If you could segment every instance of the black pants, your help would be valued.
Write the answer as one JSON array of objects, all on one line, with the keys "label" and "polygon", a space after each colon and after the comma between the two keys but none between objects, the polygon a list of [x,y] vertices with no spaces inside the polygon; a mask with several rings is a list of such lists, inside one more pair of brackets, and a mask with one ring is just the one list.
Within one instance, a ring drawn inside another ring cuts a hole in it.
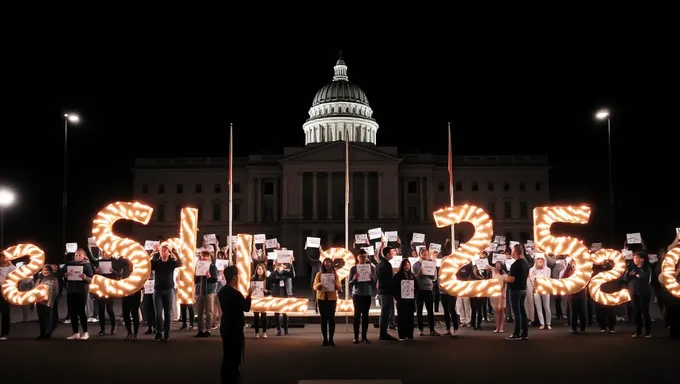
[{"label": "black pants", "polygon": [[[669,328],[671,338],[678,339],[680,338],[680,306],[677,302],[675,305],[671,306],[664,302],[665,316],[666,322]],[[677,299],[669,299],[670,300],[679,300]]]},{"label": "black pants", "polygon": [[586,297],[575,297],[570,300],[570,323],[572,330],[576,331],[578,325],[581,331],[585,331],[586,327]]},{"label": "black pants", "polygon": [[169,334],[171,322],[173,299],[174,293],[172,289],[166,289],[162,290],[154,290],[154,308],[156,317],[156,335],[160,334],[164,332],[167,338]]},{"label": "black pants", "polygon": [[268,327],[267,316],[265,312],[260,313],[258,312],[254,313],[254,318],[253,323],[256,334],[259,333],[260,328],[262,329],[263,333],[266,333]]},{"label": "black pants", "polygon": [[282,327],[286,332],[288,329],[288,315],[285,313],[283,313],[282,320],[281,322],[281,314],[279,313],[275,313],[275,320],[277,331],[281,332]]},{"label": "black pants", "polygon": [[433,292],[431,291],[420,290],[417,294],[416,301],[416,316],[418,328],[421,332],[424,328],[422,314],[423,306],[425,306],[427,312],[427,316],[429,328],[432,333],[435,329],[434,317],[433,300]]},{"label": "black pants", "polygon": [[122,313],[124,322],[128,333],[138,334],[139,328],[139,311],[141,300],[141,291],[136,292],[123,298],[122,301]]},{"label": "black pants", "polygon": [[54,327],[53,316],[54,312],[52,307],[41,304],[36,304],[36,310],[39,322],[40,336],[48,336],[52,334]]},{"label": "black pants", "polygon": [[187,326],[187,311],[189,315],[189,322],[191,327],[195,326],[194,325],[194,318],[195,318],[193,305],[187,304],[180,304],[181,320],[183,328]]},{"label": "black pants", "polygon": [[[354,295],[352,298],[354,307],[353,326],[354,334],[354,338],[358,340],[359,334],[359,327],[361,322],[361,330],[362,339],[367,339],[367,335],[369,324],[369,311],[370,309],[372,296],[362,295]],[[363,317],[363,324],[362,322]]]},{"label": "black pants", "polygon": [[435,313],[440,311],[439,310],[440,301],[441,297],[440,291],[435,285],[435,289],[433,291],[433,299],[434,305],[433,303],[434,311]]},{"label": "black pants", "polygon": [[61,297],[62,296],[58,296],[53,303],[51,309],[52,307],[52,319],[53,323],[52,328],[52,332],[57,329],[59,322],[59,305]]},{"label": "black pants", "polygon": [[145,319],[149,330],[153,330],[155,326],[155,315],[154,298],[154,294],[145,294],[143,302],[143,310]]},{"label": "black pants", "polygon": [[101,333],[105,331],[106,320],[105,311],[108,316],[111,324],[112,330],[114,329],[116,324],[115,315],[113,308],[113,298],[105,298],[101,297],[97,299],[98,310],[98,314]]},{"label": "black pants", "polygon": [[453,329],[458,331],[459,325],[459,319],[457,315],[456,310],[457,297],[448,295],[441,295],[441,299],[444,312],[444,319],[447,332],[450,331],[453,322]]},{"label": "black pants", "polygon": [[610,330],[615,330],[616,322],[616,317],[614,307],[610,306],[606,306],[599,303],[595,303],[595,309],[597,321],[599,326],[601,330],[605,330],[607,327]]},{"label": "black pants", "polygon": [[1,292],[0,294],[0,321],[1,323],[0,336],[5,336],[9,335],[11,318],[10,315],[10,307],[9,303],[5,299]]},{"label": "black pants", "polygon": [[394,296],[387,294],[379,294],[380,307],[379,326],[379,333],[380,337],[389,337],[388,331],[388,326],[392,325],[394,314]]},{"label": "black pants", "polygon": [[636,334],[640,335],[642,334],[643,322],[644,321],[645,336],[651,334],[651,319],[649,311],[649,303],[650,299],[649,295],[632,294],[632,299],[634,310],[634,318],[636,329]]},{"label": "black pants", "polygon": [[481,326],[483,316],[483,312],[485,304],[485,298],[481,297],[471,297],[470,300],[471,312],[472,310],[471,317],[471,322],[473,327],[480,328]]},{"label": "black pants", "polygon": [[586,315],[587,325],[589,326],[593,324],[593,318],[596,317],[595,307],[595,303],[593,299],[592,299],[588,290],[586,290]]},{"label": "black pants", "polygon": [[555,314],[558,319],[561,319],[563,315],[562,310],[562,296],[558,295],[554,295],[555,309]]},{"label": "black pants", "polygon": [[230,335],[222,334],[223,358],[221,368],[221,383],[226,384],[235,384],[240,382],[240,367],[243,360],[245,343],[243,332],[242,334]]},{"label": "black pants", "polygon": [[399,339],[413,338],[414,326],[414,317],[415,303],[413,299],[401,299],[397,301],[397,311],[398,333]]},{"label": "black pants", "polygon": [[321,328],[323,339],[333,341],[335,330],[335,318],[336,306],[337,302],[334,300],[318,300],[319,312],[321,320]]},{"label": "black pants", "polygon": [[67,293],[67,306],[71,322],[73,333],[78,333],[78,322],[80,322],[83,332],[87,332],[88,330],[87,316],[86,313],[87,292],[79,292],[75,293]]}]

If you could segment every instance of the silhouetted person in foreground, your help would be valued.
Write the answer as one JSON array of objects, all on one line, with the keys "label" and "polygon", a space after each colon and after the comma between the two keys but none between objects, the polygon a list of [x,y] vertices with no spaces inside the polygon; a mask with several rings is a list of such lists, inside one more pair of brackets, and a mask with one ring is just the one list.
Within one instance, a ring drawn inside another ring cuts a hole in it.
[{"label": "silhouetted person in foreground", "polygon": [[245,319],[244,312],[250,311],[251,303],[251,298],[250,294],[244,298],[241,292],[237,290],[238,282],[238,269],[234,266],[229,266],[224,270],[224,274],[227,285],[221,289],[218,295],[219,302],[222,312],[220,327],[220,331],[223,345],[223,359],[221,369],[221,381],[223,384],[228,383],[238,383],[240,379],[240,366],[243,360],[245,344],[243,331],[245,323]]}]

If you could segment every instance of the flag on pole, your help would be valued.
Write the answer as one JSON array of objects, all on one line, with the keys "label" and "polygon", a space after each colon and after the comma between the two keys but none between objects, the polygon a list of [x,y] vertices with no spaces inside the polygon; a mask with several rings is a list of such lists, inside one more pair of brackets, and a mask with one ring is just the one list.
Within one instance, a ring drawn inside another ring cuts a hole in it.
[{"label": "flag on pole", "polygon": [[232,177],[233,163],[233,123],[230,123],[229,153],[229,168],[228,175],[229,197],[229,230],[227,242],[229,252],[228,257],[231,262],[235,262],[232,257],[233,253],[232,231],[233,227],[233,181]]},{"label": "flag on pole", "polygon": [[[453,174],[452,157],[453,159],[452,150],[452,143],[451,124],[449,121],[448,126],[448,166],[449,180],[450,202],[450,206],[453,207],[454,205],[454,191]],[[454,225],[451,225],[451,233],[450,237],[451,241],[451,251],[453,252],[455,249],[455,232]]]}]

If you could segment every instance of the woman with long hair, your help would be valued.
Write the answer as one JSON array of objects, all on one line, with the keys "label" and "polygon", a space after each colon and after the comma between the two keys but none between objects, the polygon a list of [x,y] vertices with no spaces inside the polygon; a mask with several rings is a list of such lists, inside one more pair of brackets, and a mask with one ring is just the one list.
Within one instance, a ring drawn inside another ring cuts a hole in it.
[{"label": "woman with long hair", "polygon": [[53,307],[56,299],[60,292],[61,285],[55,275],[55,269],[50,265],[45,265],[35,283],[36,286],[43,284],[47,287],[47,298],[43,301],[36,303],[36,311],[38,316],[40,331],[40,335],[36,338],[39,340],[52,338],[51,337],[54,328],[53,313],[54,315]]},{"label": "woman with long hair", "polygon": [[[83,249],[78,249],[75,253],[74,260],[65,264],[63,269],[67,282],[67,307],[70,315],[73,335],[68,337],[69,340],[85,340],[89,339],[88,327],[86,309],[87,299],[89,295],[89,285],[94,274],[93,268],[88,261],[86,253]],[[82,328],[82,334],[78,330],[79,321]]]},{"label": "woman with long hair", "polygon": [[341,287],[341,282],[336,272],[331,258],[327,258],[323,260],[320,271],[315,275],[314,288],[317,292],[316,296],[321,320],[321,327],[323,339],[322,346],[334,346],[335,318],[335,314],[338,297],[338,292]]},{"label": "woman with long hair", "polygon": [[[262,286],[262,292],[257,294],[253,291],[252,297],[256,298],[260,294],[264,296],[271,294],[271,290],[269,289],[267,276],[266,273],[266,267],[264,263],[258,263],[255,267],[255,272],[251,279],[251,286],[255,287],[254,282],[261,282]],[[255,312],[253,315],[253,326],[255,330],[255,337],[257,340],[260,336],[260,327],[262,330],[262,338],[267,338],[267,331],[268,325],[266,312]]]},{"label": "woman with long hair", "polygon": [[499,297],[494,297],[490,298],[491,303],[495,316],[495,328],[494,333],[504,333],[504,316],[506,305],[506,299],[507,283],[506,285],[507,272],[505,264],[503,261],[497,261],[494,265],[492,272],[492,279],[499,280],[501,283],[501,293]]},{"label": "woman with long hair", "polygon": [[415,303],[415,298],[419,289],[418,281],[411,270],[411,264],[408,259],[403,259],[397,272],[393,277],[394,295],[397,302],[398,330],[399,341],[403,341],[407,339],[413,340]]}]

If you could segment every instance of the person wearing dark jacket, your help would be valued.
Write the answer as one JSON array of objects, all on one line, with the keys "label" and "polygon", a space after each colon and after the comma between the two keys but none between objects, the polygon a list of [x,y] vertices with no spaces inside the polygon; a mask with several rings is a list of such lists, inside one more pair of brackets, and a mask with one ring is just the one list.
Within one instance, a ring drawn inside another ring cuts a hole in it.
[{"label": "person wearing dark jacket", "polygon": [[[411,265],[409,259],[403,259],[399,269],[393,277],[394,296],[397,302],[398,328],[399,341],[409,340],[413,340],[414,326],[415,298],[418,294],[419,290],[419,281],[411,270]],[[403,288],[409,282],[413,288],[408,297],[401,294],[409,291]]]},{"label": "person wearing dark jacket", "polygon": [[[359,329],[361,324],[362,343],[368,344],[367,334],[369,323],[369,312],[373,295],[375,291],[376,276],[374,267],[367,260],[367,252],[362,249],[357,252],[357,264],[351,268],[349,273],[350,279],[349,284],[352,295],[354,310],[353,325],[354,335],[353,344],[359,344]],[[358,265],[369,270],[368,277],[366,274],[360,275],[358,272]]]},{"label": "person wearing dark jacket", "polygon": [[[272,296],[281,298],[290,297],[293,295],[292,288],[292,280],[295,276],[295,270],[293,264],[285,263],[279,263],[275,261],[273,270],[270,276]],[[283,327],[283,335],[289,335],[288,328],[288,315],[285,313],[275,313],[275,320],[277,331],[277,336],[281,336]]]},{"label": "person wearing dark jacket", "polygon": [[396,253],[396,250],[390,247],[383,247],[383,257],[378,265],[377,274],[377,287],[381,308],[379,322],[379,340],[385,340],[392,341],[396,339],[387,332],[390,317],[390,313],[394,311],[394,296],[393,279],[394,273],[390,261]]},{"label": "person wearing dark jacket", "polygon": [[215,297],[218,275],[216,265],[212,262],[211,253],[207,251],[202,251],[200,257],[200,262],[210,263],[209,269],[205,275],[201,276],[195,276],[195,311],[198,317],[198,332],[194,337],[208,337],[211,335],[209,330],[212,324],[214,295]]},{"label": "person wearing dark jacket", "polygon": [[251,298],[250,294],[246,297],[237,289],[238,283],[238,269],[233,266],[229,266],[224,271],[225,278],[227,285],[217,294],[222,312],[220,324],[220,332],[222,340],[223,352],[223,358],[221,368],[221,383],[228,384],[238,383],[240,379],[240,366],[243,360],[245,344],[245,340],[243,331],[245,324],[245,319],[244,312],[250,311],[251,303]]},{"label": "person wearing dark jacket", "polygon": [[60,294],[59,290],[61,285],[55,276],[54,268],[49,265],[45,265],[35,282],[35,286],[42,285],[46,286],[47,290],[47,296],[46,300],[36,303],[36,310],[38,317],[40,329],[38,340],[47,339],[51,338],[52,332],[54,331],[53,308],[56,298]]},{"label": "person wearing dark jacket", "polygon": [[[152,259],[151,266],[152,272],[155,272],[154,278],[154,298],[156,321],[156,334],[153,341],[168,341],[169,337],[174,291],[174,270],[182,266],[181,260],[171,252],[169,244],[163,243],[160,248],[160,257]],[[159,248],[157,246],[155,251]]]},{"label": "person wearing dark jacket", "polygon": [[643,320],[644,321],[645,335],[646,338],[651,338],[651,319],[649,311],[649,304],[651,296],[651,272],[648,266],[645,265],[646,259],[646,255],[642,250],[633,254],[633,264],[629,264],[627,273],[629,284],[629,290],[633,304],[636,332],[632,338],[642,337]]},{"label": "person wearing dark jacket", "polygon": [[[86,261],[87,255],[83,249],[78,249],[75,253],[74,260],[65,264],[62,270],[67,280],[67,306],[70,316],[73,334],[66,339],[73,340],[80,339],[85,340],[89,339],[87,318],[85,308],[89,291],[89,284],[94,273],[93,269],[90,263]],[[79,320],[83,331],[82,335],[78,331],[78,324]]]},{"label": "person wearing dark jacket", "polygon": [[[585,287],[583,289],[575,293],[568,295],[567,298],[569,305],[569,323],[572,329],[572,333],[578,334],[579,330],[583,333],[586,329],[586,297]],[[565,279],[572,276],[576,270],[574,261],[570,259],[562,277]]]},{"label": "person wearing dark jacket", "polygon": [[[114,335],[116,330],[116,324],[114,308],[114,299],[111,297],[98,297],[96,301],[98,309],[98,318],[100,326],[100,331],[96,336],[102,336],[106,335],[105,329],[106,321],[106,314],[108,314],[111,325],[110,335]],[[98,261],[98,265],[95,270],[95,274],[111,279],[116,280],[120,279],[123,266],[127,261],[112,257],[111,253],[105,253],[102,259]]]},{"label": "person wearing dark jacket", "polygon": [[[321,263],[320,262],[320,254],[322,251],[321,247],[317,248],[309,247],[305,246],[304,250],[307,257],[308,262],[311,267],[311,278],[310,285],[313,287],[316,274],[319,272]],[[314,305],[316,313],[318,313],[318,307],[316,297],[316,295],[313,295]]]},{"label": "person wearing dark jacket", "polygon": [[[596,319],[602,333],[609,331],[611,333],[615,333],[616,321],[616,316],[614,306],[605,305],[595,301],[595,311]],[[613,262],[611,260],[607,260],[603,265],[593,265],[593,276],[606,271],[612,269]],[[604,293],[613,293],[618,283],[616,280],[602,284],[600,290]]]},{"label": "person wearing dark jacket", "polygon": [[[137,340],[139,329],[139,323],[140,321],[139,312],[142,296],[142,288],[122,298],[122,316],[127,332],[125,340]],[[129,277],[132,272],[133,266],[132,262],[128,259],[123,258],[119,259],[120,268],[119,275],[121,279],[125,279]]]}]

